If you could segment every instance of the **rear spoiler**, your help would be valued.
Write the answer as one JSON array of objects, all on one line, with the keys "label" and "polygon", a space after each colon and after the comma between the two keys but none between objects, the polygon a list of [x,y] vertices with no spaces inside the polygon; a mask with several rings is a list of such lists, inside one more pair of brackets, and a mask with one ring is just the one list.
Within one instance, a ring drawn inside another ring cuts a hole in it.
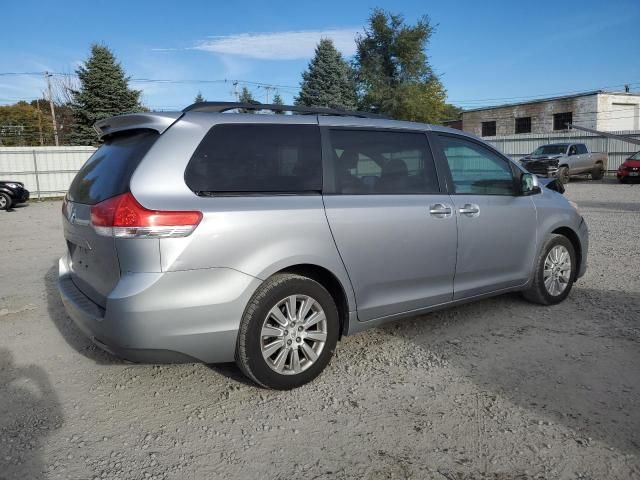
[{"label": "rear spoiler", "polygon": [[177,121],[183,114],[182,112],[164,112],[160,113],[140,113],[126,114],[108,118],[95,123],[94,128],[100,138],[101,139],[106,136],[111,134],[128,130],[141,129],[149,129],[154,130],[161,134]]}]

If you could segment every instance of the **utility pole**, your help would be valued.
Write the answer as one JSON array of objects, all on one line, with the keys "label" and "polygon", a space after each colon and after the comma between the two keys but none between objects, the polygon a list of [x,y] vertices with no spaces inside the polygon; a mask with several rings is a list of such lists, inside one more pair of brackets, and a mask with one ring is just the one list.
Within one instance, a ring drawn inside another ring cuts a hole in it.
[{"label": "utility pole", "polygon": [[269,94],[270,90],[275,89],[275,88],[269,85],[263,87],[266,91],[266,104],[269,104]]},{"label": "utility pole", "polygon": [[45,72],[45,75],[47,83],[48,93],[51,112],[52,117],[55,146],[59,146],[57,126],[54,106],[52,98],[52,92],[51,88],[50,77],[53,75],[48,73],[50,72]]},{"label": "utility pole", "polygon": [[239,102],[238,84],[238,81],[236,80],[234,81],[233,82],[234,90],[234,94],[235,96],[236,102]]},{"label": "utility pole", "polygon": [[44,142],[43,138],[42,121],[42,115],[39,104],[39,99],[36,99],[37,111],[38,116],[38,120],[39,136],[40,146],[43,146]]}]

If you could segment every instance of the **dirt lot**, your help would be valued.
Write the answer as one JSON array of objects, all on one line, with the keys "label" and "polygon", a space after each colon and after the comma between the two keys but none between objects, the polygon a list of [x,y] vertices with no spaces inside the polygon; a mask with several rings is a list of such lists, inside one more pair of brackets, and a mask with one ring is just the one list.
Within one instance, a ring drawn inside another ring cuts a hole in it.
[{"label": "dirt lot", "polygon": [[620,479],[640,478],[640,186],[579,181],[570,183],[567,196],[578,202],[592,232],[589,270],[564,304],[545,308],[526,303],[517,295],[508,295],[395,324],[343,339],[327,372],[312,384],[293,392],[266,391],[247,383],[233,365],[211,367],[196,364],[160,366],[126,364],[94,348],[66,317],[55,287],[57,260],[64,248],[57,202],[36,203],[0,216],[0,479],[74,478],[145,479],[320,478],[513,479],[545,478]]}]

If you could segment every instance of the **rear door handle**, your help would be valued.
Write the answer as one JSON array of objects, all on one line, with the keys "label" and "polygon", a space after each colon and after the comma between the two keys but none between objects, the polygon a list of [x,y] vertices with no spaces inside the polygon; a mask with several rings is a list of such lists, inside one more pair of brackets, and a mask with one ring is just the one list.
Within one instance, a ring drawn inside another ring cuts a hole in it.
[{"label": "rear door handle", "polygon": [[479,216],[480,210],[479,206],[475,204],[466,203],[463,207],[458,210],[460,214],[462,214],[471,217],[475,217]]},{"label": "rear door handle", "polygon": [[452,208],[444,204],[438,203],[430,206],[429,213],[433,216],[440,218],[445,218],[451,216],[452,212]]}]

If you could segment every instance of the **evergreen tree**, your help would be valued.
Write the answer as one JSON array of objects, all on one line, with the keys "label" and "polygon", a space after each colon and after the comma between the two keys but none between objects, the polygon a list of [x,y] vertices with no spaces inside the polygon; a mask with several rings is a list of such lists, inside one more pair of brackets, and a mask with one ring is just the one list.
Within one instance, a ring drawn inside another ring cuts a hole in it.
[{"label": "evergreen tree", "polygon": [[[275,105],[284,105],[284,102],[282,98],[279,93],[276,93],[273,98],[272,103]],[[278,110],[274,112],[277,114],[284,114],[284,111]]]},{"label": "evergreen tree", "polygon": [[330,39],[321,39],[316,48],[314,56],[310,62],[307,69],[303,74],[303,78],[299,95],[295,100],[296,105],[325,107],[349,109],[354,109],[356,105],[356,94],[352,71],[348,63],[346,63]]},{"label": "evergreen tree", "polygon": [[445,106],[446,92],[437,76],[433,72],[426,54],[426,49],[433,31],[429,18],[425,15],[413,26],[406,24],[403,17],[375,9],[369,19],[369,24],[364,33],[356,38],[357,52],[354,61],[357,78],[360,108],[381,113],[397,119],[436,123],[446,115]]},{"label": "evergreen tree", "polygon": [[[242,103],[250,103],[248,104],[258,103],[254,98],[252,94],[248,88],[243,86],[240,94],[239,97],[239,102]],[[251,110],[241,109],[242,114],[243,113],[255,113],[255,110]]]},{"label": "evergreen tree", "polygon": [[206,100],[203,96],[201,92],[199,90],[195,98],[194,99],[194,103],[198,103],[205,102]]},{"label": "evergreen tree", "polygon": [[144,110],[140,103],[141,91],[128,88],[129,79],[109,48],[103,45],[94,44],[91,48],[91,54],[88,60],[76,70],[80,83],[80,88],[73,91],[73,114],[76,121],[71,138],[72,143],[78,145],[94,145],[98,143],[98,138],[92,126],[98,121],[116,115],[136,112]]}]

